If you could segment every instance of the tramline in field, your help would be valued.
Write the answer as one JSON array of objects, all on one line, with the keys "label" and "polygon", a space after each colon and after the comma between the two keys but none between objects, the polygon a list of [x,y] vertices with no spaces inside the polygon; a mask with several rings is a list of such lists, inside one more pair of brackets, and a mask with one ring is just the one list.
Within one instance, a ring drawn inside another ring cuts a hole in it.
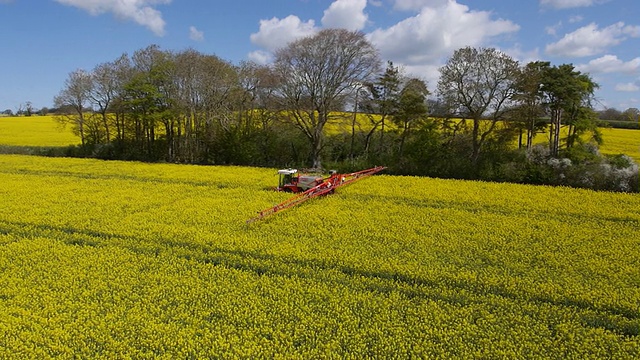
[{"label": "tramline in field", "polygon": [[286,194],[264,190],[278,186],[277,169],[221,166],[197,166],[0,154],[0,311],[0,359],[111,358],[275,358],[580,359],[640,359],[640,212],[640,198],[635,194],[601,192],[579,189],[417,177],[374,176],[321,201],[291,209],[283,218],[246,225],[256,211],[305,192]]},{"label": "tramline in field", "polygon": [[316,197],[332,193],[339,187],[350,184],[354,182],[375,174],[387,168],[383,166],[377,166],[372,168],[351,173],[343,174],[339,174],[333,170],[330,171],[330,176],[326,178],[317,175],[299,174],[297,169],[282,169],[278,171],[279,177],[279,184],[276,190],[280,191],[296,193],[296,195],[277,205],[259,212],[258,216],[246,221],[249,224],[274,214],[279,211],[287,209]]}]

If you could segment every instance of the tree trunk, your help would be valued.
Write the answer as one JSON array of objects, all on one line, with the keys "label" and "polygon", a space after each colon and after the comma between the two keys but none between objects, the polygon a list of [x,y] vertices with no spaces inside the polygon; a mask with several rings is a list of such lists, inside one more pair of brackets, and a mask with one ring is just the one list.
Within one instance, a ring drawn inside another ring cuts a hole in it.
[{"label": "tree trunk", "polygon": [[554,129],[553,127],[554,132],[552,154],[555,157],[557,157],[559,153],[560,135],[561,122],[562,112],[561,110],[557,110],[556,112],[555,110],[554,125]]},{"label": "tree trunk", "polygon": [[527,150],[530,150],[532,148],[533,144],[534,130],[530,129],[528,129],[527,132],[527,140],[526,144]]},{"label": "tree trunk", "polygon": [[473,119],[472,142],[472,150],[471,159],[474,165],[477,165],[477,161],[479,157],[480,151],[479,130],[480,132],[480,120],[478,119]]},{"label": "tree trunk", "polygon": [[528,150],[530,150],[532,148],[533,144],[533,140],[535,132],[535,120],[530,120],[529,124],[529,128],[527,130],[527,141],[526,145]]},{"label": "tree trunk", "polygon": [[355,107],[357,107],[357,94],[356,97],[356,104],[354,108],[353,116],[352,120],[351,129],[350,150],[349,159],[352,160],[354,159],[354,155],[355,137],[355,129],[357,113]]},{"label": "tree trunk", "polygon": [[383,152],[384,148],[384,141],[385,123],[385,119],[384,116],[381,122],[380,140],[379,149],[379,154],[380,156]]},{"label": "tree trunk", "polygon": [[401,135],[399,147],[398,152],[398,160],[401,161],[403,155],[406,138],[408,136],[409,130],[409,122],[405,120],[403,127],[403,131]]},{"label": "tree trunk", "polygon": [[313,134],[312,143],[311,155],[312,169],[321,169],[322,167],[321,160],[322,140],[322,129],[316,129]]},{"label": "tree trunk", "polygon": [[519,131],[518,140],[518,149],[522,149],[523,145],[523,131],[520,127]]},{"label": "tree trunk", "polygon": [[103,123],[105,129],[106,141],[108,143],[110,143],[110,131],[108,121],[108,116],[106,112],[107,111],[101,113],[102,117]]}]

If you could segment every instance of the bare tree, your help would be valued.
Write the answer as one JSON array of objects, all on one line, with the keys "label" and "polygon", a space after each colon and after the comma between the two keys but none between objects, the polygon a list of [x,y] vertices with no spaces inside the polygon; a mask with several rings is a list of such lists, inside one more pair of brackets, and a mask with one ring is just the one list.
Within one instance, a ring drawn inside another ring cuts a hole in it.
[{"label": "bare tree", "polygon": [[373,75],[378,71],[380,64],[378,52],[361,32],[354,32],[341,29],[325,29],[315,35],[298,40],[279,50],[275,53],[274,69],[279,81],[278,91],[285,109],[289,111],[295,124],[309,140],[311,147],[310,159],[314,168],[321,168],[321,153],[323,142],[323,129],[329,118],[330,112],[342,104],[345,97],[359,84],[370,82]]},{"label": "bare tree", "polygon": [[27,101],[25,104],[25,116],[30,117],[34,112],[34,108],[32,103],[30,102],[32,101]]},{"label": "bare tree", "polygon": [[70,73],[68,78],[65,81],[64,87],[54,99],[54,103],[57,108],[64,109],[68,109],[64,114],[58,117],[59,121],[64,124],[70,123],[73,127],[74,132],[80,136],[83,147],[86,143],[85,132],[85,118],[84,111],[90,102],[90,95],[93,84],[91,74],[81,69],[79,69]]},{"label": "bare tree", "polygon": [[[193,161],[206,150],[207,143],[211,142],[219,129],[229,129],[232,119],[232,106],[229,100],[233,90],[237,85],[237,73],[231,64],[213,55],[205,55],[193,50],[187,50],[174,56],[175,70],[172,76],[172,90],[178,116],[177,123],[172,118],[165,121],[166,132],[171,146],[175,148],[175,155],[181,160]],[[170,148],[170,154],[174,151]]]},{"label": "bare tree", "polygon": [[441,75],[438,85],[438,90],[443,100],[456,110],[461,117],[473,120],[472,139],[472,149],[471,160],[475,163],[478,159],[483,145],[488,137],[494,130],[496,125],[506,110],[514,92],[514,86],[519,67],[517,62],[509,56],[493,48],[476,48],[466,47],[456,51],[444,66],[440,70]]},{"label": "bare tree", "polygon": [[92,79],[93,83],[92,90],[89,95],[91,99],[101,117],[101,121],[104,128],[105,139],[107,143],[111,141],[111,121],[109,118],[109,112],[114,101],[122,90],[123,86],[119,79],[119,69],[128,64],[128,57],[123,55],[115,61],[100,64],[95,67],[92,72]]}]

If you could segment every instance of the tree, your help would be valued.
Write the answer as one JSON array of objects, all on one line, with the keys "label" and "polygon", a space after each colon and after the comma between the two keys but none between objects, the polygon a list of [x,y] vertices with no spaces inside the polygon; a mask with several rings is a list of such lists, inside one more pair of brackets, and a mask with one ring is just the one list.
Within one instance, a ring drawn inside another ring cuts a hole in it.
[{"label": "tree", "polygon": [[197,158],[207,157],[209,161],[215,161],[211,151],[222,132],[235,131],[236,119],[242,116],[241,104],[242,100],[238,90],[240,86],[236,69],[229,63],[213,55],[205,55],[193,50],[188,50],[177,54],[174,58],[175,63],[172,78],[171,92],[167,95],[174,100],[175,108],[179,119],[176,123],[173,118],[165,118],[164,123],[169,143],[169,156],[194,162]]},{"label": "tree", "polygon": [[625,121],[640,122],[640,110],[636,108],[629,108],[622,112],[621,117],[623,121]]},{"label": "tree", "polygon": [[493,48],[483,48],[479,49],[467,47],[455,51],[452,56],[440,70],[441,77],[438,83],[438,91],[443,100],[463,118],[470,118],[473,122],[473,127],[471,135],[472,147],[470,158],[476,165],[484,143],[494,130],[497,123],[503,116],[514,93],[516,77],[518,73],[518,63],[509,56]]},{"label": "tree", "polygon": [[[521,125],[520,130],[525,129],[527,134],[526,145],[527,149],[531,149],[535,134],[541,126],[539,119],[544,115],[543,98],[544,96],[541,90],[541,85],[545,71],[549,68],[550,62],[543,62],[537,61],[529,63],[519,71],[517,80],[515,86],[515,92],[513,98],[516,102],[516,106],[513,110],[514,117]],[[522,136],[519,137],[519,147],[522,147]]]},{"label": "tree", "polygon": [[123,66],[129,66],[127,55],[123,55],[115,61],[100,64],[95,67],[92,72],[92,77],[93,85],[90,94],[91,100],[100,116],[104,130],[105,139],[108,144],[111,140],[111,122],[109,118],[109,113],[112,109],[112,103],[116,100],[117,96],[123,92],[123,87],[118,78],[121,70]]},{"label": "tree", "polygon": [[367,84],[367,88],[370,95],[370,99],[364,103],[363,110],[367,111],[371,126],[365,137],[365,153],[369,152],[372,137],[376,130],[380,127],[380,136],[379,153],[384,152],[384,144],[385,122],[387,117],[394,115],[397,111],[400,93],[401,79],[400,69],[389,61],[384,72],[376,78],[374,82]]},{"label": "tree", "polygon": [[70,110],[58,117],[58,121],[64,124],[71,123],[74,131],[81,139],[81,143],[84,148],[86,143],[85,130],[85,117],[84,112],[90,101],[90,94],[92,90],[93,83],[90,74],[82,69],[78,69],[70,73],[68,78],[65,81],[64,87],[54,99],[54,103],[57,108]]},{"label": "tree", "polygon": [[272,68],[265,65],[261,65],[251,62],[242,62],[238,69],[239,83],[243,93],[243,107],[246,113],[246,120],[249,126],[255,129],[257,133],[254,137],[255,144],[259,153],[260,163],[272,166],[282,166],[278,159],[282,153],[282,149],[277,146],[277,137],[282,136],[282,132],[277,132],[277,129],[280,109],[275,94],[277,86],[277,79]]},{"label": "tree", "polygon": [[[577,137],[579,129],[594,129],[594,126],[582,124],[579,128],[575,126],[577,121],[593,121],[591,113],[584,111],[584,107],[591,108],[590,100],[594,92],[598,85],[590,79],[588,75],[582,74],[574,69],[573,65],[569,64],[563,64],[559,66],[549,67],[545,70],[541,85],[541,90],[545,97],[545,104],[549,112],[550,118],[550,139],[549,146],[551,155],[555,157],[558,156],[560,145],[560,131],[563,123],[563,119],[566,118],[566,122],[571,126],[569,133],[567,145],[570,147]],[[588,115],[588,119],[584,117]]]},{"label": "tree", "polygon": [[618,121],[622,119],[622,113],[618,110],[614,108],[607,108],[603,110],[598,112],[598,115],[599,119],[607,121]]},{"label": "tree", "polygon": [[397,114],[393,118],[394,123],[398,126],[401,131],[400,136],[400,141],[397,155],[401,158],[403,154],[404,147],[406,140],[412,129],[427,119],[428,111],[426,104],[426,98],[429,93],[425,82],[419,79],[413,78],[406,82],[400,93],[398,104]]},{"label": "tree", "polygon": [[582,74],[578,72],[575,78],[579,92],[579,100],[570,104],[566,112],[566,122],[569,127],[566,141],[568,149],[576,143],[581,143],[583,133],[591,132],[593,140],[598,144],[602,144],[602,136],[597,125],[597,115],[593,109],[591,103],[595,90],[600,86],[592,80],[588,74]]},{"label": "tree", "polygon": [[29,116],[28,117],[32,116],[35,111],[33,105],[30,101],[27,101],[25,104],[25,116]]},{"label": "tree", "polygon": [[308,139],[311,147],[310,160],[314,168],[321,168],[321,152],[323,144],[323,129],[329,119],[330,112],[338,109],[347,95],[359,84],[367,83],[378,70],[380,63],[378,52],[362,33],[338,29],[325,29],[315,35],[298,40],[275,52],[274,70],[278,80],[278,94],[284,107],[291,115],[294,123]]},{"label": "tree", "polygon": [[160,50],[155,45],[134,52],[133,61],[134,74],[124,87],[124,105],[134,122],[135,134],[135,141],[140,152],[144,154],[147,159],[154,159],[160,156],[156,147],[156,131],[159,124],[165,119],[171,116],[172,99],[167,94],[171,85],[170,76],[173,66],[169,54]]}]

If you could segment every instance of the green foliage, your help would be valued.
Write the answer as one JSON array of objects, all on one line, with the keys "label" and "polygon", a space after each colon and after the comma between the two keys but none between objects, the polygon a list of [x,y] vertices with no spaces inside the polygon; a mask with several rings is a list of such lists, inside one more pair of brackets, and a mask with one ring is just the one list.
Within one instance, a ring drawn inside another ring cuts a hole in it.
[{"label": "green foliage", "polygon": [[603,120],[599,120],[597,123],[599,127],[603,127],[607,128],[607,127],[623,129],[640,129],[640,122],[638,121],[617,121]]}]

